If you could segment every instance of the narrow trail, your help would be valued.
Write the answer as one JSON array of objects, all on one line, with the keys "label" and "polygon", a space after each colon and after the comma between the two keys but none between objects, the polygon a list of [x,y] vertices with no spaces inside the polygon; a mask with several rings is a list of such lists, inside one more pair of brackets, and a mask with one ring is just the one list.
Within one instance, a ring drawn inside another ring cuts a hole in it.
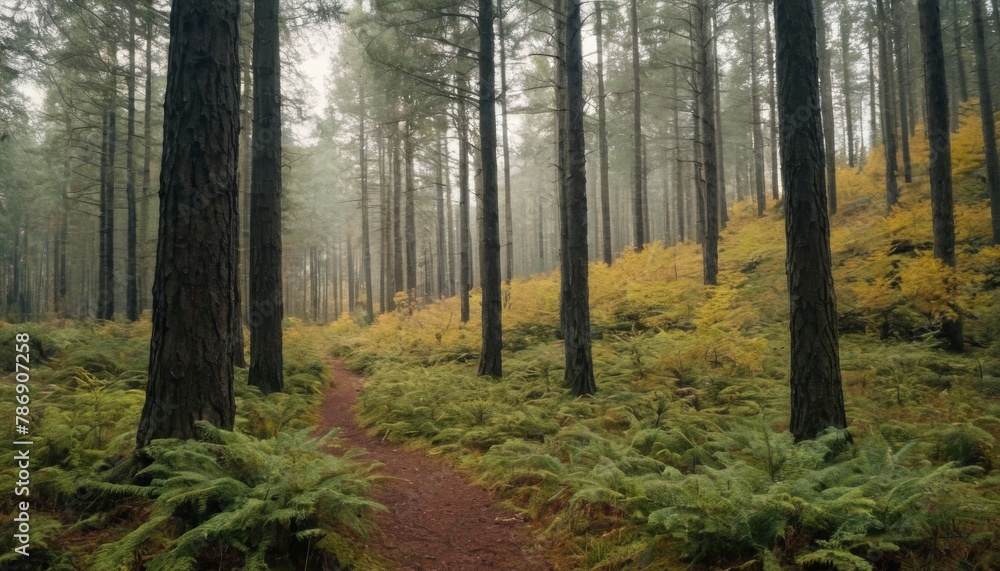
[{"label": "narrow trail", "polygon": [[341,361],[330,359],[328,363],[334,372],[335,386],[327,392],[319,411],[318,434],[340,426],[340,436],[348,447],[361,447],[369,452],[364,458],[384,463],[379,473],[389,478],[374,490],[374,499],[387,507],[389,511],[374,516],[379,529],[372,535],[371,545],[379,555],[394,562],[401,571],[547,571],[551,568],[541,555],[529,553],[530,526],[516,518],[514,513],[496,506],[497,498],[486,490],[472,485],[454,468],[419,451],[411,451],[370,436],[355,421],[352,407],[365,379],[346,369]]}]

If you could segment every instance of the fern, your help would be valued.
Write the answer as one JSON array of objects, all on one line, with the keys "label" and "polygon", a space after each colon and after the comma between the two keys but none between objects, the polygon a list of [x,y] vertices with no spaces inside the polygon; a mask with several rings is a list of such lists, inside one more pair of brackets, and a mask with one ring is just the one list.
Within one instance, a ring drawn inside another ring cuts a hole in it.
[{"label": "fern", "polygon": [[[364,497],[374,478],[349,459],[332,457],[323,450],[334,434],[311,439],[306,430],[279,434],[276,438],[263,440],[218,429],[206,423],[199,423],[202,441],[156,440],[145,449],[152,461],[137,477],[150,483],[143,486],[96,484],[94,488],[104,494],[130,494],[154,498],[150,520],[117,542],[101,547],[89,562],[93,569],[127,568],[132,552],[151,541],[164,543],[163,551],[149,563],[149,570],[196,569],[208,549],[234,548],[243,555],[244,569],[267,569],[267,561],[296,542],[317,544],[329,534],[352,533],[363,537],[369,528],[368,512],[383,507]],[[175,536],[170,531],[178,528],[187,530]]]}]

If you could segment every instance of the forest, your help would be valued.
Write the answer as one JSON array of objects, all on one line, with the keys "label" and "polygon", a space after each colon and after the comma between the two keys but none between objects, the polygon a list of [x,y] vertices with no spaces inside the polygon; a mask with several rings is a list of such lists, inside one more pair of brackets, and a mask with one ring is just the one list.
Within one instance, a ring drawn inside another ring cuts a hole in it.
[{"label": "forest", "polygon": [[822,570],[1000,570],[1000,322],[1000,162],[993,96],[1000,86],[1000,0],[0,0],[0,412],[9,449],[0,465],[0,569],[23,571],[153,571]]}]

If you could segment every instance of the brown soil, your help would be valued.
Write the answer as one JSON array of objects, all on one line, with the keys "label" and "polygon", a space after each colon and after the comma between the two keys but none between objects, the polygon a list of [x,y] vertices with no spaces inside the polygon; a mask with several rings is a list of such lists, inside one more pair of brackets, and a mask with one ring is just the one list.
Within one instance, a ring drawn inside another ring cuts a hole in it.
[{"label": "brown soil", "polygon": [[372,535],[371,546],[379,555],[395,563],[400,570],[429,571],[541,571],[551,569],[542,555],[531,553],[530,525],[520,520],[515,513],[497,506],[497,498],[486,490],[469,484],[468,478],[449,465],[420,451],[413,451],[368,435],[355,421],[352,407],[364,384],[364,378],[345,369],[342,361],[330,360],[336,384],[328,392],[319,410],[318,432],[325,432],[334,427],[341,427],[340,437],[347,446],[367,449],[366,459],[383,463],[379,473],[388,478],[374,490],[374,498],[390,511],[376,514],[375,519],[379,529]]}]

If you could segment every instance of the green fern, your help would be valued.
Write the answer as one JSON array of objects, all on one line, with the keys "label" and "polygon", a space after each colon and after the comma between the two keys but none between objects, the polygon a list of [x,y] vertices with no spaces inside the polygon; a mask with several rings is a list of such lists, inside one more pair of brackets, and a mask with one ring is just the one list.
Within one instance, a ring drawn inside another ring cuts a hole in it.
[{"label": "green fern", "polygon": [[137,475],[149,485],[133,486],[98,484],[93,488],[105,494],[128,494],[154,498],[150,520],[117,542],[100,547],[88,564],[95,570],[129,568],[131,556],[140,546],[163,543],[161,553],[149,562],[149,570],[198,569],[199,559],[211,548],[233,548],[242,554],[245,570],[268,569],[268,562],[298,541],[316,546],[327,536],[347,533],[365,537],[370,524],[367,513],[382,506],[363,497],[375,478],[352,462],[353,452],[341,459],[327,454],[324,448],[335,434],[310,439],[307,430],[278,434],[276,438],[263,440],[218,429],[206,423],[199,423],[202,441],[158,440],[145,448],[152,462]]}]

